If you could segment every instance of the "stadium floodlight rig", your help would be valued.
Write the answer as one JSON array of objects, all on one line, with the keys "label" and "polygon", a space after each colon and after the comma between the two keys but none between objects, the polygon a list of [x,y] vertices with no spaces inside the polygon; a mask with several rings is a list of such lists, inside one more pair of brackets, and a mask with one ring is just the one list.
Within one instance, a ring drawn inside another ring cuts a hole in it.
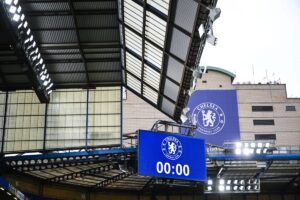
[{"label": "stadium floodlight rig", "polygon": [[227,152],[227,153],[244,156],[258,155],[267,154],[271,154],[274,149],[275,144],[274,141],[267,140],[265,141],[242,141],[228,142],[224,143],[224,146]]},{"label": "stadium floodlight rig", "polygon": [[260,180],[258,179],[231,179],[215,178],[217,179],[208,179],[206,183],[205,181],[204,188],[204,193],[253,193],[259,193],[260,191]]},{"label": "stadium floodlight rig", "polygon": [[25,56],[24,64],[27,68],[28,75],[33,81],[33,86],[38,97],[40,101],[44,103],[49,101],[52,90],[53,83],[47,70],[45,64],[31,30],[22,8],[18,0],[1,0],[1,12],[3,9],[5,15],[9,22],[7,25],[9,29],[15,38],[16,47],[20,52],[21,56]]}]

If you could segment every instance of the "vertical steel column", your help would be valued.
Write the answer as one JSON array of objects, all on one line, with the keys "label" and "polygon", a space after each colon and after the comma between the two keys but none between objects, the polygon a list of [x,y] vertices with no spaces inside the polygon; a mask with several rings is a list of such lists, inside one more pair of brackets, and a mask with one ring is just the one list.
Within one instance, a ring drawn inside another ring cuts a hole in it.
[{"label": "vertical steel column", "polygon": [[121,133],[120,138],[120,145],[123,146],[122,142],[124,141],[122,139],[123,135],[123,122],[122,124],[123,120],[122,122],[123,118],[123,86],[120,86],[121,93],[120,98],[120,135]]},{"label": "vertical steel column", "polygon": [[1,150],[1,154],[3,153],[4,149],[4,141],[5,137],[6,121],[7,113],[8,97],[8,91],[6,91],[5,103],[4,112],[3,126],[2,131],[2,141]]},{"label": "vertical steel column", "polygon": [[47,127],[47,123],[48,109],[48,103],[46,103],[45,106],[44,122],[44,131],[43,146],[43,151],[46,151],[46,139]]},{"label": "vertical steel column", "polygon": [[87,89],[86,104],[86,133],[85,144],[85,148],[86,152],[88,148],[88,110],[89,102],[88,104],[89,100],[89,89]]}]

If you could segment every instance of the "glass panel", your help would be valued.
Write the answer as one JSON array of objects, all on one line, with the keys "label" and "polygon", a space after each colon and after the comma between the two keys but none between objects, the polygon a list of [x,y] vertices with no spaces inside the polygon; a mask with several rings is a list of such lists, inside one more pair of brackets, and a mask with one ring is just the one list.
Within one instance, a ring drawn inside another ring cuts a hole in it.
[{"label": "glass panel", "polygon": [[125,33],[126,47],[130,49],[136,53],[140,56],[142,56],[142,38],[128,29],[126,27],[125,29]]},{"label": "glass panel", "polygon": [[144,85],[143,88],[143,93],[145,98],[146,98],[155,104],[157,104],[158,97],[158,93],[146,85]]},{"label": "glass panel", "polygon": [[152,6],[161,12],[166,15],[168,15],[169,4],[169,0],[147,0],[147,4],[151,5]]},{"label": "glass panel", "polygon": [[141,74],[142,62],[138,59],[132,55],[130,53],[126,52],[126,69],[139,78],[141,78]]},{"label": "glass panel", "polygon": [[157,48],[153,45],[146,41],[145,44],[145,58],[146,60],[154,65],[160,69],[161,69],[162,63],[163,52],[159,49]]},{"label": "glass panel", "polygon": [[152,13],[148,11],[146,13],[146,29],[145,33],[146,37],[147,38],[159,45],[159,46],[163,48],[164,46],[166,30],[166,22]]},{"label": "glass panel", "polygon": [[134,90],[138,93],[140,94],[141,92],[141,82],[133,76],[131,74],[127,73],[126,72],[127,76],[127,84],[130,88]]},{"label": "glass panel", "polygon": [[44,126],[45,104],[40,104],[38,99],[36,95],[33,91],[19,91],[15,92],[10,92],[8,98],[8,103],[6,123],[5,137],[4,152],[25,151],[33,150],[34,151],[40,150],[43,148]]},{"label": "glass panel", "polygon": [[150,85],[158,91],[159,90],[160,78],[160,73],[159,73],[153,69],[149,66],[148,65],[144,65],[145,69],[144,67],[144,81],[149,85]]}]

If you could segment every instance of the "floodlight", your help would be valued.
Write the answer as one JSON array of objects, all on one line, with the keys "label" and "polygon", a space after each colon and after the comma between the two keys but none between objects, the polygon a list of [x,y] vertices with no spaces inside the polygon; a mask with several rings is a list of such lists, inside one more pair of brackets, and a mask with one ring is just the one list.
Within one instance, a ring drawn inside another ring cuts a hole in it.
[{"label": "floodlight", "polygon": [[9,11],[10,13],[14,14],[16,11],[18,9],[14,6],[10,6]]},{"label": "floodlight", "polygon": [[227,185],[230,185],[231,184],[231,180],[227,180]]},{"label": "floodlight", "polygon": [[251,186],[249,184],[246,188],[248,191],[251,190]]},{"label": "floodlight", "polygon": [[242,143],[241,142],[237,142],[236,145],[237,148],[241,148],[242,147]]},{"label": "floodlight", "polygon": [[21,20],[22,22],[25,18],[25,15],[23,13],[21,16]]},{"label": "floodlight", "polygon": [[252,147],[250,150],[249,148],[249,153],[252,154],[254,153],[254,149]]},{"label": "floodlight", "polygon": [[226,187],[226,191],[230,191],[231,190],[231,186],[227,185]]},{"label": "floodlight", "polygon": [[238,180],[234,180],[234,184],[238,184]]},{"label": "floodlight", "polygon": [[258,144],[259,149],[260,148],[262,148],[262,143],[260,141]]},{"label": "floodlight", "polygon": [[16,14],[13,15],[13,20],[17,22],[19,21],[20,17],[20,15]]},{"label": "floodlight", "polygon": [[51,84],[51,77],[49,80],[45,80],[43,83],[44,86],[47,86],[50,82]]},{"label": "floodlight", "polygon": [[243,151],[244,156],[245,155],[249,155],[250,153],[250,152],[249,148],[244,148]]},{"label": "floodlight", "polygon": [[5,2],[7,5],[11,5],[12,1],[13,0],[5,0]]},{"label": "floodlight", "polygon": [[245,180],[240,180],[240,184],[245,184]]},{"label": "floodlight", "polygon": [[263,151],[264,154],[268,153],[267,152],[267,148],[264,148]]},{"label": "floodlight", "polygon": [[235,154],[240,155],[242,153],[241,149],[236,149],[235,152]]},{"label": "floodlight", "polygon": [[207,182],[208,185],[213,185],[213,182],[210,178]]},{"label": "floodlight", "polygon": [[249,143],[244,143],[244,147],[249,147]]},{"label": "floodlight", "polygon": [[220,191],[224,191],[225,189],[224,185],[220,185],[219,188]]},{"label": "floodlight", "polygon": [[245,187],[243,186],[239,186],[239,190],[242,191],[243,191]]},{"label": "floodlight", "polygon": [[42,65],[42,70],[46,69],[45,68],[45,64]]},{"label": "floodlight", "polygon": [[261,149],[256,149],[256,154],[261,154]]},{"label": "floodlight", "polygon": [[27,29],[28,23],[26,20],[23,25],[25,29],[26,27]]},{"label": "floodlight", "polygon": [[269,148],[270,147],[270,143],[267,142],[265,145],[266,148]]},{"label": "floodlight", "polygon": [[17,5],[19,1],[20,0],[14,0],[14,4]]},{"label": "floodlight", "polygon": [[224,185],[225,182],[224,179],[220,179],[219,184]]},{"label": "floodlight", "polygon": [[50,90],[50,89],[53,85],[53,83],[51,83],[46,89],[46,90]]},{"label": "floodlight", "polygon": [[253,189],[255,190],[259,190],[259,186],[258,185],[254,185]]},{"label": "floodlight", "polygon": [[238,188],[238,186],[233,186],[233,190],[236,191]]},{"label": "floodlight", "polygon": [[198,31],[199,33],[199,34],[200,39],[205,32],[204,26],[202,23],[199,27]]},{"label": "floodlight", "polygon": [[26,33],[28,35],[30,35],[31,31],[30,28],[29,28]]},{"label": "floodlight", "polygon": [[212,191],[212,186],[208,186],[207,189],[208,191]]},{"label": "floodlight", "polygon": [[4,188],[2,187],[0,187],[1,190],[4,191]]},{"label": "floodlight", "polygon": [[31,41],[33,41],[33,35],[31,35],[29,39]]},{"label": "floodlight", "polygon": [[251,148],[255,148],[255,143],[253,142],[250,144]]},{"label": "floodlight", "polygon": [[49,90],[47,93],[49,96],[52,92],[52,90]]},{"label": "floodlight", "polygon": [[17,12],[20,13],[22,9],[20,5],[17,9]]},{"label": "floodlight", "polygon": [[208,42],[212,45],[214,46],[218,43],[217,42],[218,39],[214,36],[210,34],[208,34],[206,40]]}]

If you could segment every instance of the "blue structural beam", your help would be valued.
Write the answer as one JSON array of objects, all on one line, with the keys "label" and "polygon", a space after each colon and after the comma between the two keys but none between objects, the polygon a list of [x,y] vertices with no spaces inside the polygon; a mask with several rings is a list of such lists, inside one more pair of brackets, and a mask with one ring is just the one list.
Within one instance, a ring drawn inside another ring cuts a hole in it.
[{"label": "blue structural beam", "polygon": [[[115,148],[117,149],[99,150],[95,150],[75,152],[59,153],[47,153],[35,155],[20,155],[8,157],[4,157],[0,158],[0,160],[5,161],[21,160],[42,159],[58,158],[65,157],[87,156],[104,155],[115,154],[113,155],[122,154],[134,154],[137,152],[136,148]],[[254,160],[252,161],[259,160],[300,160],[300,153],[287,153],[283,154],[256,154],[247,156],[243,155],[225,154],[213,154],[207,155],[207,158],[211,160],[221,161],[232,160],[247,160],[249,161]]]},{"label": "blue structural beam", "polygon": [[35,155],[21,155],[5,157],[0,158],[0,160],[4,161],[21,160],[41,159],[47,159],[56,158],[67,157],[86,156],[104,155],[113,154],[118,154],[135,153],[137,149],[133,148],[121,148],[119,149],[99,150],[84,151],[76,152],[56,153],[47,153]]},{"label": "blue structural beam", "polygon": [[206,157],[210,159],[210,160],[219,161],[232,161],[237,160],[235,161],[244,160],[250,161],[263,160],[300,160],[300,153],[290,153],[288,154],[258,154],[246,156],[242,155],[226,155],[224,154],[210,155]]}]

